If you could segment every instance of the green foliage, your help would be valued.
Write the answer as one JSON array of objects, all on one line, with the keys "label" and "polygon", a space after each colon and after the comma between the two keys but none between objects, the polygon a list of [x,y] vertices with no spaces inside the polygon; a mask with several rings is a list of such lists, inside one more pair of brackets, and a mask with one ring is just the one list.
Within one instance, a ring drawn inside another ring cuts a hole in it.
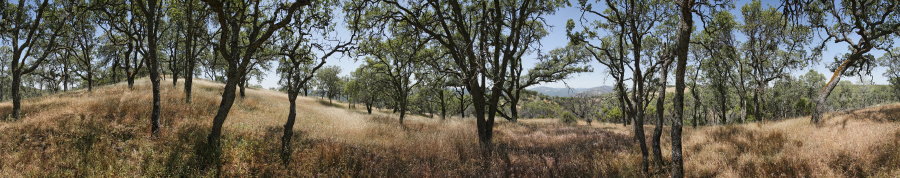
[{"label": "green foliage", "polygon": [[333,99],[337,98],[341,93],[343,89],[343,80],[339,76],[341,69],[337,66],[326,66],[319,70],[319,72],[315,74],[316,82],[316,88],[321,92],[323,96]]},{"label": "green foliage", "polygon": [[526,101],[522,107],[521,116],[525,118],[550,118],[557,117],[559,113],[563,110],[557,103],[548,101],[540,100],[536,100],[532,101]]},{"label": "green foliage", "polygon": [[566,111],[562,111],[557,115],[559,115],[558,117],[561,123],[568,124],[574,124],[577,122],[578,118],[579,117],[570,112]]},{"label": "green foliage", "polygon": [[891,84],[891,88],[893,89],[893,94],[895,98],[895,101],[900,101],[900,77],[894,77],[889,79]]}]

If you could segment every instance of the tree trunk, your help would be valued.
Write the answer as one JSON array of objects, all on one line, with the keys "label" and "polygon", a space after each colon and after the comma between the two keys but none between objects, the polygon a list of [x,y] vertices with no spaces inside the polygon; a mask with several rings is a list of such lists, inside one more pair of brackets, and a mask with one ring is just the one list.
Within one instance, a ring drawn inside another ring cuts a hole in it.
[{"label": "tree trunk", "polygon": [[407,110],[407,102],[408,102],[405,96],[399,101],[399,116],[400,114],[399,121],[402,126],[404,121]]},{"label": "tree trunk", "polygon": [[65,61],[63,65],[63,91],[68,91],[69,87],[69,72],[68,61]]},{"label": "tree trunk", "polygon": [[129,75],[127,78],[128,87],[129,89],[133,89],[134,87],[135,80],[135,76],[133,75]]},{"label": "tree trunk", "polygon": [[660,142],[665,113],[666,86],[667,80],[668,69],[670,64],[670,60],[666,60],[663,65],[659,72],[660,79],[658,91],[658,97],[656,105],[657,111],[657,115],[656,126],[653,133],[651,140],[652,146],[653,157],[658,168],[662,168],[663,160],[660,146]]},{"label": "tree trunk", "polygon": [[460,94],[460,98],[459,100],[460,106],[459,106],[461,118],[465,118],[465,110],[467,107],[465,106],[467,106],[464,99],[464,92],[459,92]]},{"label": "tree trunk", "polygon": [[671,130],[672,164],[672,178],[680,178],[684,177],[684,173],[682,151],[682,128],[684,104],[685,73],[687,61],[689,45],[693,23],[692,11],[694,4],[694,0],[683,0],[680,4],[681,18],[676,51],[677,61],[675,74],[676,78],[676,90],[674,100],[674,109],[675,113],[672,124]]},{"label": "tree trunk", "polygon": [[176,38],[175,42],[175,46],[173,49],[174,52],[173,53],[172,58],[170,63],[170,67],[172,74],[172,76],[173,88],[177,88],[178,75],[177,64],[178,64],[177,55],[179,47],[179,44]]},{"label": "tree trunk", "polygon": [[116,83],[120,82],[120,80],[117,72],[119,64],[120,59],[118,58],[120,57],[115,57],[114,61],[113,59],[113,63],[110,71],[111,77],[114,83]]},{"label": "tree trunk", "polygon": [[765,87],[761,85],[763,84],[758,84],[757,88],[754,91],[753,101],[754,103],[754,113],[753,111],[754,119],[756,119],[758,121],[764,121],[764,120],[761,115],[760,96],[759,96],[761,92],[761,87]]},{"label": "tree trunk", "polygon": [[509,101],[510,107],[510,113],[509,117],[510,117],[509,121],[516,123],[518,119],[518,111],[517,107],[516,107],[519,100],[518,99],[512,99]]},{"label": "tree trunk", "polygon": [[88,89],[89,92],[92,91],[93,85],[93,77],[92,73],[93,74],[92,70],[89,69],[87,72]]},{"label": "tree trunk", "polygon": [[[10,90],[10,94],[12,98],[13,102],[13,110],[11,116],[14,120],[18,120],[21,119],[21,102],[20,89],[22,84],[21,83],[21,72],[16,71],[17,69],[16,64],[13,64],[11,69],[12,71],[12,85]],[[15,63],[17,62],[12,62]]]},{"label": "tree trunk", "polygon": [[[1,77],[0,79],[0,102],[4,101],[5,97],[6,89],[6,84],[8,84],[4,79],[3,81]],[[0,72],[4,72],[2,71],[0,71]],[[0,117],[2,117],[1,115]]]},{"label": "tree trunk", "polygon": [[[147,2],[149,10],[146,19],[148,27],[147,33],[148,51],[147,59],[153,93],[153,99],[151,117],[151,134],[154,138],[159,136],[160,128],[160,112],[161,106],[160,99],[161,101],[160,90],[160,70],[157,51],[158,45],[157,34],[158,36],[159,14],[157,12],[157,1]],[[90,79],[90,72],[89,77]]]},{"label": "tree trunk", "polygon": [[439,95],[440,99],[441,114],[441,118],[442,120],[446,119],[446,106],[445,95],[444,90],[441,90]]},{"label": "tree trunk", "polygon": [[727,109],[728,111],[727,104],[727,98],[728,96],[724,86],[717,86],[717,87],[719,94],[718,102],[719,102],[719,118],[722,123],[726,123],[727,121]]},{"label": "tree trunk", "polygon": [[491,144],[492,134],[492,125],[487,122],[487,118],[485,117],[486,111],[487,103],[485,103],[485,96],[483,95],[483,91],[480,91],[480,86],[477,86],[474,81],[469,81],[467,87],[472,97],[472,103],[475,111],[474,116],[476,119],[476,124],[479,142],[483,148],[490,148]]},{"label": "tree trunk", "polygon": [[[239,85],[240,89],[240,97],[243,98],[247,95],[245,95],[246,81],[246,75],[245,77],[241,79],[241,81]],[[331,100],[330,96],[329,98],[329,102]]]},{"label": "tree trunk", "polygon": [[192,76],[193,70],[193,65],[190,65],[189,63],[184,83],[185,103],[191,103],[192,93],[192,84],[193,74]]},{"label": "tree trunk", "polygon": [[285,165],[286,165],[290,162],[291,158],[292,151],[291,142],[293,135],[293,129],[295,121],[296,115],[296,100],[298,93],[297,91],[291,91],[288,93],[290,106],[287,120],[283,128],[282,145],[281,149],[282,155],[282,159]]},{"label": "tree trunk", "polygon": [[634,65],[633,77],[633,81],[635,88],[633,92],[634,96],[633,101],[635,105],[633,107],[636,114],[634,118],[635,124],[634,123],[635,138],[639,145],[641,150],[642,162],[642,171],[645,175],[649,175],[649,155],[643,125],[644,125],[645,113],[644,108],[642,110],[644,97],[644,85],[643,81],[645,76],[642,75],[641,66],[641,53],[642,49],[641,42],[641,35],[638,35],[639,32],[634,29],[634,23],[632,29],[633,36],[632,37]]},{"label": "tree trunk", "polygon": [[[153,96],[151,118],[151,135],[158,138],[160,130],[160,111],[161,107],[160,84],[160,78],[158,70],[158,64],[156,59],[150,59],[151,63],[150,76],[152,87],[153,92]],[[153,56],[153,54],[150,55]]]},{"label": "tree trunk", "polygon": [[823,115],[827,110],[827,99],[840,81],[842,76],[849,66],[853,66],[855,62],[861,58],[863,53],[858,51],[856,51],[849,56],[847,60],[846,60],[836,69],[828,83],[820,90],[819,95],[816,99],[816,104],[815,111],[811,117],[811,122],[818,125],[819,121],[823,120]]},{"label": "tree trunk", "polygon": [[372,103],[370,99],[369,101],[365,102],[365,106],[367,111],[367,113],[371,115],[372,113]]},{"label": "tree trunk", "polygon": [[184,83],[185,103],[191,103],[192,93],[192,82],[194,74],[194,70],[196,61],[196,57],[194,47],[194,43],[195,38],[194,33],[195,27],[193,15],[194,11],[193,5],[195,1],[189,0],[187,2],[186,14],[188,27],[185,35],[187,40],[186,42],[187,56],[184,60],[185,62],[185,79]]},{"label": "tree trunk", "polygon": [[[226,119],[235,100],[236,89],[238,84],[238,75],[230,74],[226,82],[223,92],[222,97],[219,108],[216,115],[213,120],[211,131],[207,139],[207,144],[215,148],[219,148],[219,140],[221,136],[222,129],[225,119]],[[228,73],[236,73],[235,71],[231,71]],[[238,70],[236,69],[227,69],[230,70]]]}]

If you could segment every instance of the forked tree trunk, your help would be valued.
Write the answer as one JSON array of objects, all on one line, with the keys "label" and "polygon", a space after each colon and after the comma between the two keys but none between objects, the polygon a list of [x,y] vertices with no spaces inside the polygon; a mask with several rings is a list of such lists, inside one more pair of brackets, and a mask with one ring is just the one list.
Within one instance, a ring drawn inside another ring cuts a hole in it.
[{"label": "forked tree trunk", "polygon": [[517,107],[516,107],[519,100],[517,99],[511,99],[509,105],[510,103],[509,110],[510,108],[510,113],[509,117],[510,117],[509,121],[514,122],[514,123],[518,121],[518,111]]}]

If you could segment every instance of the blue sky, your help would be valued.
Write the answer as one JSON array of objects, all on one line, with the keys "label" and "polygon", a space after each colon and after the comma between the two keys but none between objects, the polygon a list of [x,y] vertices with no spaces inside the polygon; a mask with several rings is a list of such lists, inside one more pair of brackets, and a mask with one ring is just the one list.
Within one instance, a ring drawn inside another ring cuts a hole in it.
[{"label": "blue sky", "polygon": [[[576,25],[581,14],[577,7],[566,7],[559,10],[556,14],[547,16],[547,23],[551,26],[549,35],[541,40],[541,51],[546,52],[566,45],[569,41],[565,33],[565,23],[570,19],[576,19]],[[568,79],[557,82],[540,84],[537,86],[558,87],[587,88],[613,84],[614,80],[608,76],[607,72],[601,64],[593,60],[589,65],[594,69],[593,72],[577,74]],[[826,66],[832,62],[835,56],[842,55],[848,51],[847,46],[842,43],[837,43],[829,42],[825,51],[818,62],[806,68],[793,70],[792,75],[796,76],[805,73],[811,69],[830,77],[832,73]],[[326,65],[336,65],[342,68],[342,75],[347,75],[361,65],[363,61],[357,61],[347,56],[331,58]],[[873,71],[871,76],[864,76],[865,80],[869,80],[873,81],[877,84],[888,84],[887,79],[882,75],[887,69],[879,67]],[[270,88],[277,87],[278,76],[273,72],[269,71],[262,81],[257,83],[266,88]],[[740,7],[749,2],[749,0],[736,0],[735,4],[735,8],[731,10],[739,22],[743,20],[740,14]],[[536,61],[536,54],[524,56],[524,63],[526,69],[532,67]],[[765,0],[762,5],[776,7],[780,1],[775,1]],[[338,34],[348,34],[342,24],[337,26]],[[859,81],[861,77],[844,77],[844,80],[848,80],[855,83]],[[872,54],[877,57],[883,56],[884,51],[873,50]],[[699,20],[695,20],[695,28],[700,27]],[[735,36],[741,41],[745,40],[739,35]],[[577,1],[572,0],[572,5],[577,6]]]}]

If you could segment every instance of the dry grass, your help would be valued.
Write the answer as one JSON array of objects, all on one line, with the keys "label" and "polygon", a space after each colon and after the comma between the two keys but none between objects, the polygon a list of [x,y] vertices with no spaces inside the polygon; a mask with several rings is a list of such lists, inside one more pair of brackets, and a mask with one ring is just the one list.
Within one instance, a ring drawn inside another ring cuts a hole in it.
[{"label": "dry grass", "polygon": [[[288,104],[286,95],[280,92],[250,89],[246,98],[239,99],[226,122],[221,164],[217,167],[204,167],[196,153],[204,140],[219,99],[221,84],[195,80],[194,104],[182,103],[183,92],[163,81],[163,135],[155,139],[149,137],[150,94],[146,80],[140,80],[133,91],[122,84],[100,87],[93,92],[77,91],[26,100],[23,112],[27,115],[22,121],[0,121],[0,176],[15,177],[114,177],[139,175],[151,177],[244,176],[279,177],[285,176],[320,177],[636,177],[642,177],[639,170],[640,156],[631,138],[630,128],[619,125],[602,123],[569,125],[561,124],[555,119],[530,119],[517,123],[499,122],[496,129],[494,150],[486,161],[476,141],[474,122],[470,119],[434,119],[411,115],[403,127],[398,124],[395,116],[386,111],[368,115],[361,109],[348,109],[345,103],[326,104],[317,98],[299,98],[297,133],[294,143],[293,163],[283,166],[277,154],[282,125],[286,117]],[[895,121],[900,113],[900,104],[837,113],[820,127],[810,125],[807,117],[767,123],[704,127],[685,130],[685,154],[687,174],[691,177],[892,177],[900,176],[900,125]],[[667,130],[663,137],[664,156],[670,156]],[[0,115],[8,114],[10,103],[0,103]],[[656,169],[657,176],[666,176],[665,169]]]}]

